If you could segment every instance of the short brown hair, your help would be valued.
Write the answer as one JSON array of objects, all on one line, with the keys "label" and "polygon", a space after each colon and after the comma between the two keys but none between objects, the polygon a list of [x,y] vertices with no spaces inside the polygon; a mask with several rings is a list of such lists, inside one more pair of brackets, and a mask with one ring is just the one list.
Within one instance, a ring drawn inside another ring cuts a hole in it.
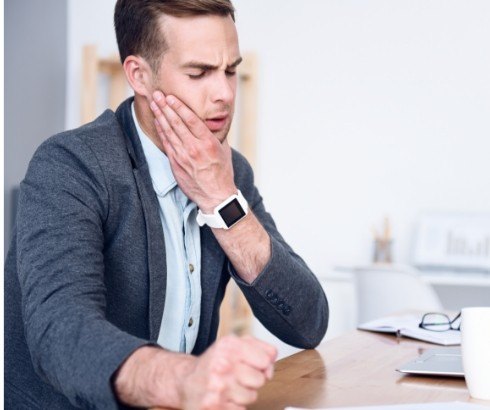
[{"label": "short brown hair", "polygon": [[230,0],[117,0],[114,15],[114,22],[121,63],[130,55],[138,55],[146,59],[154,72],[158,72],[161,57],[168,47],[159,26],[159,19],[163,14],[175,17],[186,17],[204,15],[216,15],[225,16],[230,15],[234,21],[234,8]]}]

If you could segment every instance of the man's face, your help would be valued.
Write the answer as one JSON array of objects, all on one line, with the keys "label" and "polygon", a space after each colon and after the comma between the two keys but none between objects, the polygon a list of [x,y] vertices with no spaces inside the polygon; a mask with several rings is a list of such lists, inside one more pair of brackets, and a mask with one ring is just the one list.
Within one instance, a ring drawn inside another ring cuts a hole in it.
[{"label": "man's face", "polygon": [[168,48],[161,61],[159,72],[154,78],[154,87],[161,90],[165,95],[174,95],[181,100],[199,116],[218,139],[222,142],[226,138],[233,118],[237,81],[236,67],[241,60],[236,29],[235,25],[231,17],[211,16],[205,16],[178,18],[164,15],[162,25]]}]

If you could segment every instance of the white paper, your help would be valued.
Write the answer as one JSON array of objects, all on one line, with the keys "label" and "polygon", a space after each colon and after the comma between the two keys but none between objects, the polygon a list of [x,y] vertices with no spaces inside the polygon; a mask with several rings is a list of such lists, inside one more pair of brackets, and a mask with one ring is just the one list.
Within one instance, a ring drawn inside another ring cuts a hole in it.
[{"label": "white paper", "polygon": [[[315,409],[318,410],[489,410],[490,407],[480,405],[471,403],[457,402],[443,402],[441,403],[433,403],[413,404],[391,405],[368,406],[354,407],[331,408],[325,409]],[[304,408],[288,407],[284,410],[309,410]]]}]

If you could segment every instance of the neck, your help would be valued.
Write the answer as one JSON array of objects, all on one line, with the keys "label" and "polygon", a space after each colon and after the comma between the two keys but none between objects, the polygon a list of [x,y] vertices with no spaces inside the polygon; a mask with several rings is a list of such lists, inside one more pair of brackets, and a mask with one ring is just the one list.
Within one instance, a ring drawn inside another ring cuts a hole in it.
[{"label": "neck", "polygon": [[158,134],[155,126],[153,122],[154,118],[153,114],[145,97],[137,94],[135,94],[134,102],[134,106],[137,119],[140,126],[143,131],[160,150],[165,153],[162,143]]}]

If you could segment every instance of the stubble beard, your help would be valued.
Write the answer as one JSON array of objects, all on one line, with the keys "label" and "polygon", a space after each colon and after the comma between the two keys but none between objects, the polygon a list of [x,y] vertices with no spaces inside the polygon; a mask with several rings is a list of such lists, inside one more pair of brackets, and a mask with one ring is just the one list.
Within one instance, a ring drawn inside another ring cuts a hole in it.
[{"label": "stubble beard", "polygon": [[233,122],[235,111],[235,105],[234,103],[229,106],[229,116],[230,120],[225,130],[221,131],[222,135],[221,136],[217,136],[220,143],[224,143],[227,139]]},{"label": "stubble beard", "polygon": [[227,140],[229,132],[231,128],[231,121],[230,123],[227,127],[227,128],[216,133],[215,135],[221,144],[224,143],[225,140]]}]

